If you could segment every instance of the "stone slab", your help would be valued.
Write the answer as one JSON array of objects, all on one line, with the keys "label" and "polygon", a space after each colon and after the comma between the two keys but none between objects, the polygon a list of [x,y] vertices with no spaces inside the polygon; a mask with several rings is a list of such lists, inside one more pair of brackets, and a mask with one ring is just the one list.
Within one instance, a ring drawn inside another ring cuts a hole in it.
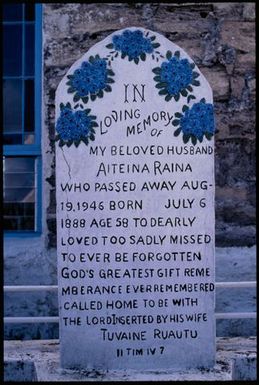
[{"label": "stone slab", "polygon": [[75,62],[61,82],[56,92],[56,156],[57,232],[61,357],[61,367],[69,369],[162,369],[173,368],[179,370],[202,367],[213,367],[215,359],[215,292],[214,255],[215,251],[214,178],[214,124],[212,91],[209,83],[186,52],[160,34],[141,28],[132,27],[125,30],[116,31],[92,47],[82,58]]},{"label": "stone slab", "polygon": [[[102,382],[109,381],[121,381],[125,382],[132,381],[229,381],[233,380],[232,373],[238,369],[240,378],[240,373],[243,373],[242,380],[256,380],[256,374],[254,370],[256,357],[256,337],[244,338],[237,337],[233,338],[222,337],[216,339],[216,365],[211,369],[206,369],[183,371],[174,371],[170,370],[156,371],[152,370],[146,371],[122,370],[118,371],[114,370],[106,371],[78,371],[60,369],[59,358],[59,340],[53,340],[10,341],[4,341],[4,362],[17,361],[25,361],[34,363],[37,375],[37,381],[60,381],[64,382],[77,381]],[[239,360],[237,369],[233,368],[233,363],[237,359]],[[253,361],[252,367],[247,367],[250,357]],[[240,359],[245,356],[247,359],[242,366]],[[245,378],[245,373],[249,373],[249,378]]]}]

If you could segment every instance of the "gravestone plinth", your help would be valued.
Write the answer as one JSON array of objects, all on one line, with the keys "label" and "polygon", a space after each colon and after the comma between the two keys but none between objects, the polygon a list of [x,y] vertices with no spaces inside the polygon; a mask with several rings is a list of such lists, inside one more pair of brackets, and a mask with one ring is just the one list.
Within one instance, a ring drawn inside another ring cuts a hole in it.
[{"label": "gravestone plinth", "polygon": [[140,28],[133,27],[115,32],[93,47],[71,67],[59,85],[56,95],[56,167],[58,267],[60,324],[61,366],[65,368],[126,369],[183,369],[213,366],[215,358],[214,277],[214,121],[211,88],[191,58],[180,48],[159,34]]}]

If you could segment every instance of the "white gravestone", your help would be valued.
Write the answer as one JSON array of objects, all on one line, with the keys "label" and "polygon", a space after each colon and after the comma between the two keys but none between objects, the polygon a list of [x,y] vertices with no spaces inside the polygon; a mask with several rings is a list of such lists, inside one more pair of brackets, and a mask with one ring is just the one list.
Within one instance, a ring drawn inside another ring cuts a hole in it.
[{"label": "white gravestone", "polygon": [[61,82],[56,92],[56,161],[57,229],[61,359],[61,366],[65,368],[123,369],[183,369],[213,366],[215,357],[214,276],[214,123],[211,88],[191,58],[180,48],[159,34],[145,29],[132,27],[115,32],[91,48],[82,58],[75,62]]}]

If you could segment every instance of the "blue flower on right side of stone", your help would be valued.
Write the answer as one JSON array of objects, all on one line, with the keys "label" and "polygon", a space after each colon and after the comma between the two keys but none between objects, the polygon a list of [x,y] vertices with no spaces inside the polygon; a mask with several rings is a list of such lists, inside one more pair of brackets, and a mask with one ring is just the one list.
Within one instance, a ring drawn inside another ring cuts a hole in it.
[{"label": "blue flower on right side of stone", "polygon": [[89,97],[93,102],[97,97],[101,98],[104,96],[104,92],[111,92],[112,90],[110,84],[115,82],[112,78],[114,75],[113,71],[107,67],[106,59],[98,57],[99,55],[94,56],[96,57],[90,56],[88,61],[82,62],[81,67],[75,70],[73,74],[66,76],[69,80],[66,84],[69,86],[68,93],[74,93],[73,101],[76,102],[81,99],[84,103],[88,103]]},{"label": "blue flower on right side of stone", "polygon": [[134,61],[137,65],[139,62],[139,60],[146,61],[146,54],[150,54],[153,53],[154,49],[159,47],[160,45],[159,43],[155,42],[156,38],[155,36],[147,37],[147,35],[145,36],[141,30],[137,30],[133,31],[129,30],[124,30],[122,34],[118,35],[114,35],[112,39],[112,43],[108,44],[106,47],[110,49],[114,49],[116,51],[121,53],[121,58],[123,59],[127,56],[129,61]]},{"label": "blue flower on right side of stone", "polygon": [[95,140],[95,132],[94,127],[97,127],[98,125],[95,121],[97,116],[89,115],[90,109],[74,111],[68,102],[65,106],[62,102],[60,105],[60,115],[57,121],[56,128],[57,134],[55,138],[56,141],[59,141],[59,146],[67,145],[69,148],[73,143],[77,148],[81,141],[88,145],[90,140]]},{"label": "blue flower on right side of stone", "polygon": [[182,131],[183,135],[183,142],[186,143],[191,139],[192,143],[195,145],[198,139],[202,143],[204,136],[209,140],[213,137],[215,130],[214,114],[213,105],[210,103],[206,103],[204,98],[197,103],[193,104],[193,106],[189,108],[188,106],[184,105],[182,109],[182,113],[175,113],[175,118],[172,123],[174,127],[178,127],[174,133],[175,136],[178,136]]},{"label": "blue flower on right side of stone", "polygon": [[189,62],[187,58],[181,59],[180,56],[180,51],[176,51],[173,56],[172,51],[167,51],[166,55],[167,61],[164,61],[160,67],[157,67],[152,70],[155,74],[154,80],[157,83],[155,87],[159,89],[159,95],[165,95],[165,100],[170,101],[173,97],[177,101],[180,99],[181,95],[188,98],[187,99],[188,104],[191,99],[195,99],[195,96],[190,93],[193,91],[193,86],[199,86],[200,82],[196,79],[200,76],[198,72],[193,71],[195,64]]}]

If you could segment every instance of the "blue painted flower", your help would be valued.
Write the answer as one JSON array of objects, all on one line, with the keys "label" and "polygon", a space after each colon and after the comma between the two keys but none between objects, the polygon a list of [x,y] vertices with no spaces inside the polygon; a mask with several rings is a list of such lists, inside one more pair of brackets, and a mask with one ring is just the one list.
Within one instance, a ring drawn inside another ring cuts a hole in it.
[{"label": "blue painted flower", "polygon": [[160,67],[153,68],[153,72],[157,75],[153,78],[157,83],[156,87],[160,89],[159,94],[161,95],[165,95],[165,100],[168,101],[172,99],[173,96],[176,101],[178,101],[181,95],[185,97],[188,96],[188,102],[195,97],[192,95],[188,95],[188,93],[193,91],[192,86],[197,86],[201,84],[195,78],[199,77],[199,73],[193,71],[194,63],[190,63],[187,59],[180,59],[180,52],[176,51],[173,56],[171,51],[167,51],[166,56],[168,60],[163,62]]},{"label": "blue painted flower", "polygon": [[68,91],[70,93],[75,93],[73,100],[75,102],[81,99],[84,103],[88,102],[90,96],[91,100],[95,100],[97,96],[98,97],[103,97],[103,91],[110,92],[111,90],[109,83],[113,83],[114,81],[110,76],[114,75],[113,71],[107,68],[107,64],[105,59],[100,58],[98,54],[95,57],[91,56],[87,62],[83,62],[80,68],[76,69],[72,75],[68,75],[69,82],[65,83],[69,86]]},{"label": "blue painted flower", "polygon": [[214,117],[213,105],[209,103],[206,103],[204,97],[200,102],[196,103],[190,108],[187,106],[183,106],[182,113],[176,113],[175,117],[179,119],[174,119],[172,123],[175,127],[179,126],[173,135],[178,136],[182,130],[183,136],[183,140],[186,144],[191,138],[193,144],[196,144],[197,138],[201,143],[205,134],[206,139],[211,139],[213,135],[215,130]]},{"label": "blue painted flower", "polygon": [[160,44],[153,41],[157,38],[155,36],[149,37],[145,36],[141,30],[130,31],[125,29],[121,35],[114,35],[112,39],[112,43],[107,45],[106,48],[111,48],[121,53],[121,57],[124,58],[128,56],[129,61],[133,60],[137,65],[140,59],[144,61],[146,58],[146,54],[149,54],[153,52],[155,47],[156,48],[160,46]]},{"label": "blue painted flower", "polygon": [[57,121],[56,128],[57,133],[56,140],[59,140],[59,145],[61,146],[66,145],[70,146],[73,142],[77,147],[79,144],[81,140],[86,144],[88,144],[89,139],[94,141],[95,137],[94,136],[95,132],[93,127],[97,127],[97,123],[95,121],[96,117],[88,114],[90,113],[90,109],[84,110],[73,111],[69,102],[64,106],[62,103],[60,106],[61,112],[59,117]]}]

